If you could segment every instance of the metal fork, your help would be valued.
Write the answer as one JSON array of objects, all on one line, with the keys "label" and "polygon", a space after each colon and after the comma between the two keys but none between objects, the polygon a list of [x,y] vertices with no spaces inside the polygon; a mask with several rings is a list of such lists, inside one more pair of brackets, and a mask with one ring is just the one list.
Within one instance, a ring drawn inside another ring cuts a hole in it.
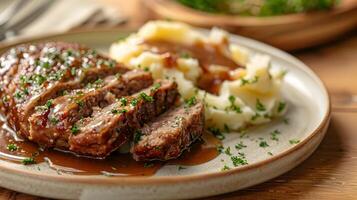
[{"label": "metal fork", "polygon": [[29,1],[25,0],[17,0],[14,2],[9,6],[1,13],[0,14],[0,30],[6,26],[6,25],[17,12],[26,5]]},{"label": "metal fork", "polygon": [[[0,41],[7,38],[7,36],[12,36],[16,35],[19,31],[27,26],[32,22],[42,15],[42,14],[46,12],[49,7],[56,1],[54,0],[48,0],[41,4],[41,5],[34,9],[29,13],[25,16],[20,19],[15,23],[11,25],[7,25],[11,19],[8,20],[0,30]],[[18,12],[20,11],[18,8],[16,11],[15,9],[13,16]],[[24,6],[22,4],[22,6],[20,9]]]}]

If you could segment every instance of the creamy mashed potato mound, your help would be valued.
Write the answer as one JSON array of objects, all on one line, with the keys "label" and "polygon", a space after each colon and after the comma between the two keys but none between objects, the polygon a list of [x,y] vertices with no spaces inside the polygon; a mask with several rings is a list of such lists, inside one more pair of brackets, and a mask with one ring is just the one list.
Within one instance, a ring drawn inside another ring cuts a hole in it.
[{"label": "creamy mashed potato mound", "polygon": [[[134,69],[139,68],[151,71],[155,79],[161,79],[166,78],[175,80],[178,83],[179,91],[183,100],[194,97],[204,102],[206,106],[206,123],[208,127],[216,127],[221,129],[238,130],[250,124],[260,124],[268,122],[273,118],[284,114],[287,106],[280,94],[280,86],[283,75],[283,70],[271,70],[270,56],[255,53],[244,47],[237,44],[229,43],[229,34],[222,30],[215,28],[212,29],[209,34],[205,34],[186,24],[177,22],[161,21],[153,21],[144,25],[137,33],[133,34],[128,37],[113,44],[110,49],[110,56],[120,62],[121,62]],[[233,69],[218,65],[212,64],[209,68],[211,73],[219,73],[220,71],[229,69],[229,80],[225,80],[220,86],[218,94],[211,94],[197,87],[198,80],[201,76],[205,76],[204,71],[201,67],[199,60],[194,57],[186,56],[178,57],[175,61],[173,66],[167,67],[167,53],[160,53],[150,50],[151,47],[144,42],[147,41],[163,41],[181,45],[192,45],[200,43],[218,46],[229,58],[242,67]]]}]

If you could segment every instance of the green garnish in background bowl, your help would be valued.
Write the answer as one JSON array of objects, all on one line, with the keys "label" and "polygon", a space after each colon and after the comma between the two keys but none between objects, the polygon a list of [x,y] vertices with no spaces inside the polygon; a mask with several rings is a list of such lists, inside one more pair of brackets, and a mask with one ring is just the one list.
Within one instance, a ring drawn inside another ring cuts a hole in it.
[{"label": "green garnish in background bowl", "polygon": [[306,12],[310,11],[321,10],[327,10],[332,8],[337,4],[339,0],[176,0],[180,3],[191,8],[203,11],[212,13],[229,14],[233,15],[256,16],[272,16]]}]

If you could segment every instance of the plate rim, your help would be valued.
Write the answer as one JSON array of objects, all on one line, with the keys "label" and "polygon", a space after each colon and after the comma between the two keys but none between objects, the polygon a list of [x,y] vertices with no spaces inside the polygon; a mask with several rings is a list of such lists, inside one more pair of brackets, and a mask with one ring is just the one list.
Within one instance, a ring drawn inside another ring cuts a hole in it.
[{"label": "plate rim", "polygon": [[[286,150],[267,159],[255,163],[225,171],[221,171],[190,175],[154,176],[133,176],[107,177],[84,175],[66,176],[62,176],[51,174],[40,174],[33,172],[4,166],[0,164],[0,170],[2,171],[16,174],[39,180],[69,182],[73,182],[94,185],[144,185],[152,183],[158,184],[181,183],[204,180],[211,179],[221,178],[247,171],[272,163],[277,160],[284,158],[301,149],[309,142],[320,134],[324,134],[323,130],[328,124],[331,117],[331,98],[323,81],[304,63],[295,57],[284,51],[272,46],[256,40],[235,34],[231,33],[229,34],[236,38],[245,40],[263,47],[268,48],[274,52],[280,54],[285,59],[287,58],[296,63],[298,69],[306,72],[310,78],[313,78],[322,90],[326,103],[325,114],[317,127],[309,133],[309,135],[297,144]],[[36,42],[46,40],[53,38],[73,35],[94,33],[99,34],[108,32],[125,33],[129,33],[137,29],[131,28],[94,28],[92,29],[84,29],[74,30],[62,33],[53,33],[30,37],[22,38],[15,41],[12,41],[0,43],[0,51],[5,51],[14,46],[26,43]],[[208,30],[206,29],[197,28],[203,30]]]}]

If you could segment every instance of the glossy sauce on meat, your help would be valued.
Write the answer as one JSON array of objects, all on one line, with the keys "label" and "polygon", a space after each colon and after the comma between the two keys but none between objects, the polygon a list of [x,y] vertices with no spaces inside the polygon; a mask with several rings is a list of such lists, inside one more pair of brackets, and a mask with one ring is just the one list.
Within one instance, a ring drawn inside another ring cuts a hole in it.
[{"label": "glossy sauce on meat", "polygon": [[[63,152],[55,150],[40,150],[37,144],[25,141],[16,140],[11,132],[5,129],[2,122],[0,122],[2,128],[0,134],[0,158],[2,159],[21,164],[22,160],[29,157],[34,157],[36,163],[41,163],[46,162],[52,169],[56,170],[59,174],[66,173],[81,175],[95,175],[118,176],[147,176],[154,175],[166,162],[151,162],[149,163],[135,161],[130,154],[120,154],[115,152],[107,158],[102,160],[82,157],[79,157],[70,153]],[[197,142],[191,146],[190,150],[185,152],[181,157],[175,160],[168,161],[167,164],[175,164],[185,166],[189,166],[201,164],[209,161],[219,156],[215,146],[220,145],[220,141],[210,134],[208,133],[203,136],[203,140]],[[19,148],[15,151],[10,151],[6,148],[10,144],[15,144]]]},{"label": "glossy sauce on meat", "polygon": [[[149,47],[150,51],[162,54],[167,55],[166,60],[166,67],[171,67],[175,65],[178,58],[183,57],[192,57],[198,60],[199,64],[202,69],[204,73],[199,79],[197,84],[199,88],[207,91],[214,94],[218,94],[220,87],[221,83],[225,80],[230,80],[229,71],[241,67],[235,62],[234,62],[220,46],[211,44],[197,43],[194,45],[185,45],[172,43],[164,41],[146,41],[143,43]],[[220,70],[219,69],[219,73],[212,73],[211,65],[213,64],[222,66],[226,66]]]}]

